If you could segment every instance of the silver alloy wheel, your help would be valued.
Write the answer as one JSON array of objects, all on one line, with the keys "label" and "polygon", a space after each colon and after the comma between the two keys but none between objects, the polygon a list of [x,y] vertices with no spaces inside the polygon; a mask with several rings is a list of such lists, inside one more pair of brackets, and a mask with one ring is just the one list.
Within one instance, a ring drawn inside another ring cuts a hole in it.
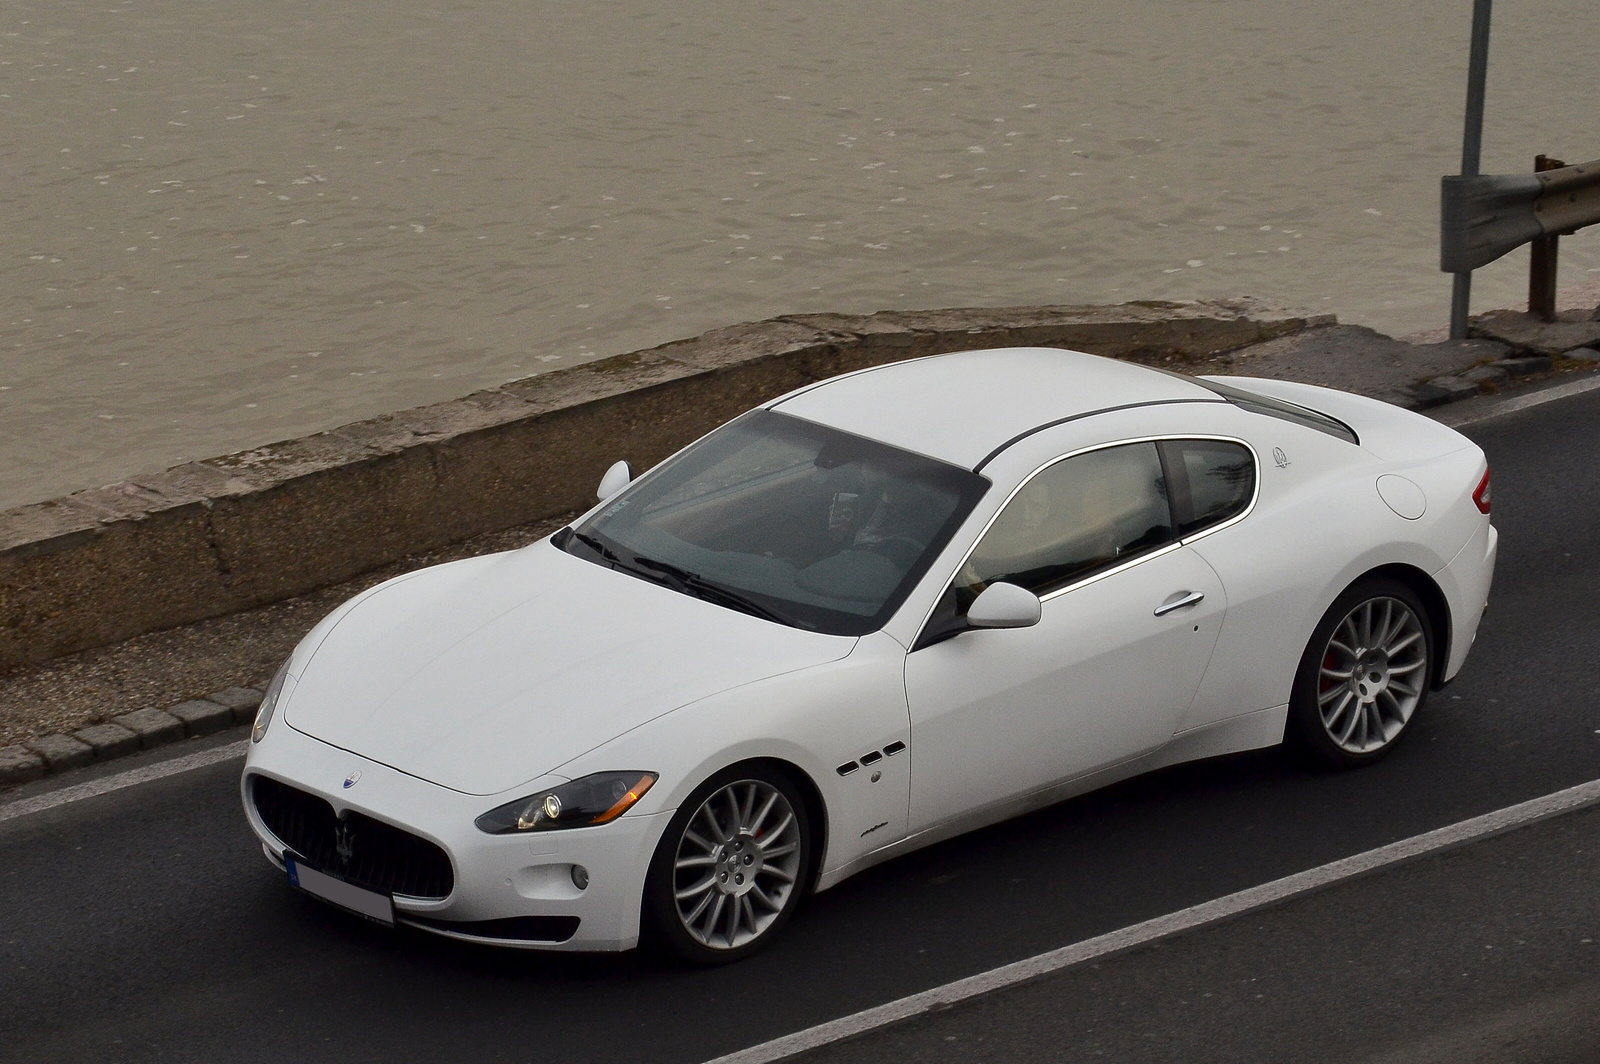
[{"label": "silver alloy wheel", "polygon": [[744,780],[727,784],[709,796],[686,825],[674,856],[673,889],[676,910],[682,926],[695,941],[711,949],[735,949],[754,941],[770,927],[791,900],[799,879],[802,854],[799,824],[789,800],[777,789],[764,781]]},{"label": "silver alloy wheel", "polygon": [[1397,598],[1382,596],[1361,602],[1334,628],[1322,657],[1318,690],[1318,710],[1324,730],[1337,747],[1351,754],[1366,754],[1381,749],[1399,735],[1421,701],[1427,680],[1427,643],[1421,621],[1411,607]]}]

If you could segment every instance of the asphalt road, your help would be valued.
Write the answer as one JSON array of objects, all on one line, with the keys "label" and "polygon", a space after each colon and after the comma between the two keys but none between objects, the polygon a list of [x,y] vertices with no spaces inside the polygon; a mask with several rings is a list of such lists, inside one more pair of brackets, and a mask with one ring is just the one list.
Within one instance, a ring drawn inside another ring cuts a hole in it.
[{"label": "asphalt road", "polygon": [[[742,965],[706,972],[662,968],[640,957],[569,957],[488,950],[366,925],[291,893],[257,849],[238,808],[236,764],[218,765],[0,824],[0,1059],[40,1061],[699,1061],[853,1011],[1600,776],[1600,475],[1600,391],[1468,428],[1490,454],[1502,546],[1493,603],[1463,677],[1433,700],[1392,757],[1361,773],[1325,774],[1273,750],[1167,770],[930,849],[868,872],[811,901],[772,949]],[[830,1060],[876,1045],[872,1059],[985,1059],[969,1029],[938,1027],[966,1017],[986,1031],[1028,1027],[996,1059],[1346,1060],[1447,1042],[1497,1021],[1513,1033],[1525,1012],[1559,1032],[1595,1013],[1600,965],[1575,928],[1595,929],[1595,816],[1575,814],[977,1002],[822,1052]],[[1472,929],[1497,918],[1504,934],[1462,968]],[[1593,1059],[1591,1043],[1546,1044],[1558,1059]],[[1269,978],[1259,1000],[1236,981]]]},{"label": "asphalt road", "polygon": [[1056,1064],[1063,1061],[1176,1062],[1340,1061],[1355,1064],[1591,1064],[1600,1057],[1600,809],[1592,808],[1393,869],[1098,963],[1083,965],[794,1058],[796,1064],[893,1064],[957,1060],[974,1064]]}]

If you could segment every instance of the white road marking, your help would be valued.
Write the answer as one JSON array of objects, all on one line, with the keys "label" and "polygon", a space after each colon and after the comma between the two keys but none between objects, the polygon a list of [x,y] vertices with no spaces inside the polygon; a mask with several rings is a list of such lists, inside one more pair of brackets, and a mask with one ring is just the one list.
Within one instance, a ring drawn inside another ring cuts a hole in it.
[{"label": "white road marking", "polygon": [[1441,414],[1437,419],[1442,423],[1454,428],[1466,426],[1554,401],[1585,393],[1600,388],[1600,375],[1596,375],[1536,392],[1508,399],[1485,412],[1454,419],[1447,414]]},{"label": "white road marking", "polygon": [[244,756],[250,741],[241,741],[129,770],[0,806],[0,822],[40,812],[67,804]]},{"label": "white road marking", "polygon": [[1600,779],[1400,841],[950,983],[720,1057],[706,1064],[767,1064],[1050,973],[1255,910],[1402,862],[1482,839],[1553,816],[1600,804]]}]

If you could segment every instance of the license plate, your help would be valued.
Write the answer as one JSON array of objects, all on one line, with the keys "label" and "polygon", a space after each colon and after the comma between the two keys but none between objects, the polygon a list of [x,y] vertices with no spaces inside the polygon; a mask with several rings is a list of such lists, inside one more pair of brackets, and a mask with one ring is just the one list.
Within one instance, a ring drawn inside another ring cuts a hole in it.
[{"label": "license plate", "polygon": [[285,861],[289,883],[293,887],[343,908],[389,926],[395,925],[394,907],[392,897],[364,889],[314,869],[286,855]]}]

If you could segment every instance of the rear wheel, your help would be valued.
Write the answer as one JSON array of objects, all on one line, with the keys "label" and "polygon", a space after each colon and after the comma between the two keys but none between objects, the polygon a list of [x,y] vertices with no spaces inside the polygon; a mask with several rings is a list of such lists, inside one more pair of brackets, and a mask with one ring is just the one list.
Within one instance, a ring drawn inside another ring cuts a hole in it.
[{"label": "rear wheel", "polygon": [[1393,747],[1425,701],[1433,671],[1435,640],[1427,612],[1413,590],[1391,578],[1373,577],[1356,582],[1335,601],[1313,634],[1302,658],[1291,699],[1291,732],[1303,748],[1323,762],[1337,768],[1353,768],[1378,760]]},{"label": "rear wheel", "polygon": [[807,882],[812,860],[809,818],[798,789],[783,772],[761,765],[739,767],[717,775],[697,790],[672,819],[652,861],[646,892],[644,917],[656,941],[681,959],[709,966],[738,960],[763,947],[792,915]]}]

